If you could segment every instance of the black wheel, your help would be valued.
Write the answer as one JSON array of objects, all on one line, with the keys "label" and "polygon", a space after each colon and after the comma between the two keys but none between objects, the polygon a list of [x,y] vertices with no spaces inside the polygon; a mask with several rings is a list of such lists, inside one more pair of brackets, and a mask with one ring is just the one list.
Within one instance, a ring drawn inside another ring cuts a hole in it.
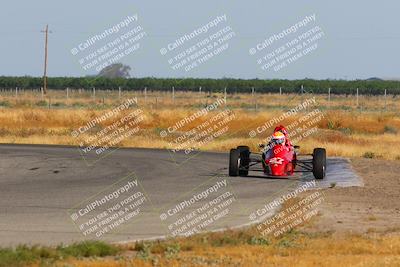
[{"label": "black wheel", "polygon": [[313,173],[315,178],[318,179],[322,179],[325,177],[326,171],[326,150],[323,148],[315,148],[313,152]]},{"label": "black wheel", "polygon": [[247,146],[238,146],[237,149],[241,151],[246,150],[250,151],[249,150],[251,149]]},{"label": "black wheel", "polygon": [[236,149],[231,149],[230,152],[229,169],[229,176],[237,176],[239,175],[240,157],[240,151]]},{"label": "black wheel", "polygon": [[240,160],[239,175],[242,176],[247,176],[249,171],[250,157],[250,150],[248,146],[239,146],[238,145],[237,150],[239,150],[240,156]]}]

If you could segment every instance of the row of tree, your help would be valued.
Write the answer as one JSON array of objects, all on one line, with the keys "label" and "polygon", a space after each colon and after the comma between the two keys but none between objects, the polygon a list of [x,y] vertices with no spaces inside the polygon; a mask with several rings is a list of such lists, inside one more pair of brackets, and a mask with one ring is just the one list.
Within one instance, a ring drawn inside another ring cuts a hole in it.
[{"label": "row of tree", "polygon": [[[111,89],[116,90],[120,86],[124,90],[142,90],[146,87],[150,90],[171,91],[172,87],[179,91],[199,91],[200,86],[203,91],[220,92],[227,88],[228,93],[237,92],[237,93],[244,92],[249,93],[253,87],[257,93],[274,93],[279,92],[281,87],[284,93],[301,93],[303,87],[304,92],[321,93],[327,93],[330,87],[332,94],[354,94],[359,87],[359,94],[382,95],[386,89],[388,94],[400,95],[400,81],[381,80],[377,79],[348,81],[344,80],[315,80],[311,79],[295,80],[284,80],[236,79],[227,78],[219,79],[201,79],[187,78],[183,79],[161,78],[116,78],[112,79],[108,78],[95,76],[96,77],[54,77],[48,78],[48,88],[63,90],[67,88],[76,89],[89,89],[93,88],[100,89]],[[39,77],[12,77],[0,76],[0,89],[13,89],[16,87],[26,89],[37,89],[43,86],[43,79]]]}]

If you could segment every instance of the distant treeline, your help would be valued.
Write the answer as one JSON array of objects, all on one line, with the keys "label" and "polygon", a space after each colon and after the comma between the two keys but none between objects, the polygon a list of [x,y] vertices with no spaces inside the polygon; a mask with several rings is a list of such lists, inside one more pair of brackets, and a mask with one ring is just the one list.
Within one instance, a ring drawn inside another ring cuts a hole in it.
[{"label": "distant treeline", "polygon": [[[328,88],[331,88],[331,94],[355,94],[358,87],[360,94],[382,95],[386,89],[388,94],[400,95],[400,81],[389,81],[376,79],[372,80],[356,80],[352,81],[338,80],[314,80],[310,79],[296,80],[269,80],[251,79],[247,80],[243,79],[196,79],[190,78],[182,79],[160,78],[131,78],[127,79],[121,78],[110,79],[101,77],[53,77],[48,79],[48,88],[58,90],[62,90],[67,88],[76,89],[112,89],[117,90],[119,86],[124,90],[143,90],[146,86],[148,90],[171,91],[172,87],[177,91],[199,91],[200,86],[204,92],[223,92],[226,87],[228,93],[250,93],[253,87],[257,93],[278,93],[282,87],[282,93],[301,93],[302,85],[305,93],[328,93]],[[43,79],[39,77],[10,77],[0,76],[0,89],[13,89],[16,87],[24,89],[38,89],[43,86]]]}]

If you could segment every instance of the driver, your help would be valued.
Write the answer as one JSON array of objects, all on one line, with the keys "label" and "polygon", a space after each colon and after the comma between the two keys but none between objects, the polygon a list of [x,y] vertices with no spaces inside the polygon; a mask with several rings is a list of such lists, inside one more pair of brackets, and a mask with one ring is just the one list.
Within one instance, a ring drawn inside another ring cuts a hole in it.
[{"label": "driver", "polygon": [[286,143],[286,138],[284,134],[280,131],[275,131],[277,132],[274,132],[272,136],[272,140],[271,141],[275,144],[279,144],[277,145],[284,144]]},{"label": "driver", "polygon": [[263,148],[263,158],[265,161],[265,158],[270,158],[274,149],[275,145],[283,145],[279,147],[282,148],[289,149],[287,146],[287,140],[284,134],[280,131],[274,131],[274,133],[272,134],[270,142]]},{"label": "driver", "polygon": [[287,141],[285,140],[287,140],[284,134],[280,131],[274,131],[274,132],[271,137],[270,141],[264,146],[263,147],[265,152],[272,150],[272,148],[276,145],[286,145]]},{"label": "driver", "polygon": [[278,132],[282,133],[284,135],[285,139],[285,145],[289,147],[293,146],[292,145],[289,139],[288,138],[288,133],[286,129],[283,125],[278,125],[280,126],[275,127],[274,132],[274,134]]},{"label": "driver", "polygon": [[288,133],[286,129],[283,125],[280,125],[276,127],[275,128],[272,135],[270,140],[267,144],[262,146],[264,152],[267,152],[272,149],[275,144],[284,144],[287,149],[291,149],[292,147],[292,145],[289,139],[288,138]]}]

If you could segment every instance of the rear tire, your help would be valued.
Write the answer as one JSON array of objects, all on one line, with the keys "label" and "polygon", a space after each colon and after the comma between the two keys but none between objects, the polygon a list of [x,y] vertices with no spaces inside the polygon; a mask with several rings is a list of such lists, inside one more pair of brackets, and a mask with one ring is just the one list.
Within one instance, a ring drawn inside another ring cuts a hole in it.
[{"label": "rear tire", "polygon": [[234,177],[239,175],[240,156],[240,151],[236,149],[231,149],[230,152],[229,169],[229,176],[233,176]]},{"label": "rear tire", "polygon": [[313,173],[315,178],[318,179],[322,179],[325,177],[326,171],[326,150],[323,148],[315,148],[313,152]]},{"label": "rear tire", "polygon": [[241,166],[239,166],[239,175],[242,176],[247,176],[249,171],[250,157],[250,150],[248,146],[238,146],[237,149],[238,151],[239,149]]}]

